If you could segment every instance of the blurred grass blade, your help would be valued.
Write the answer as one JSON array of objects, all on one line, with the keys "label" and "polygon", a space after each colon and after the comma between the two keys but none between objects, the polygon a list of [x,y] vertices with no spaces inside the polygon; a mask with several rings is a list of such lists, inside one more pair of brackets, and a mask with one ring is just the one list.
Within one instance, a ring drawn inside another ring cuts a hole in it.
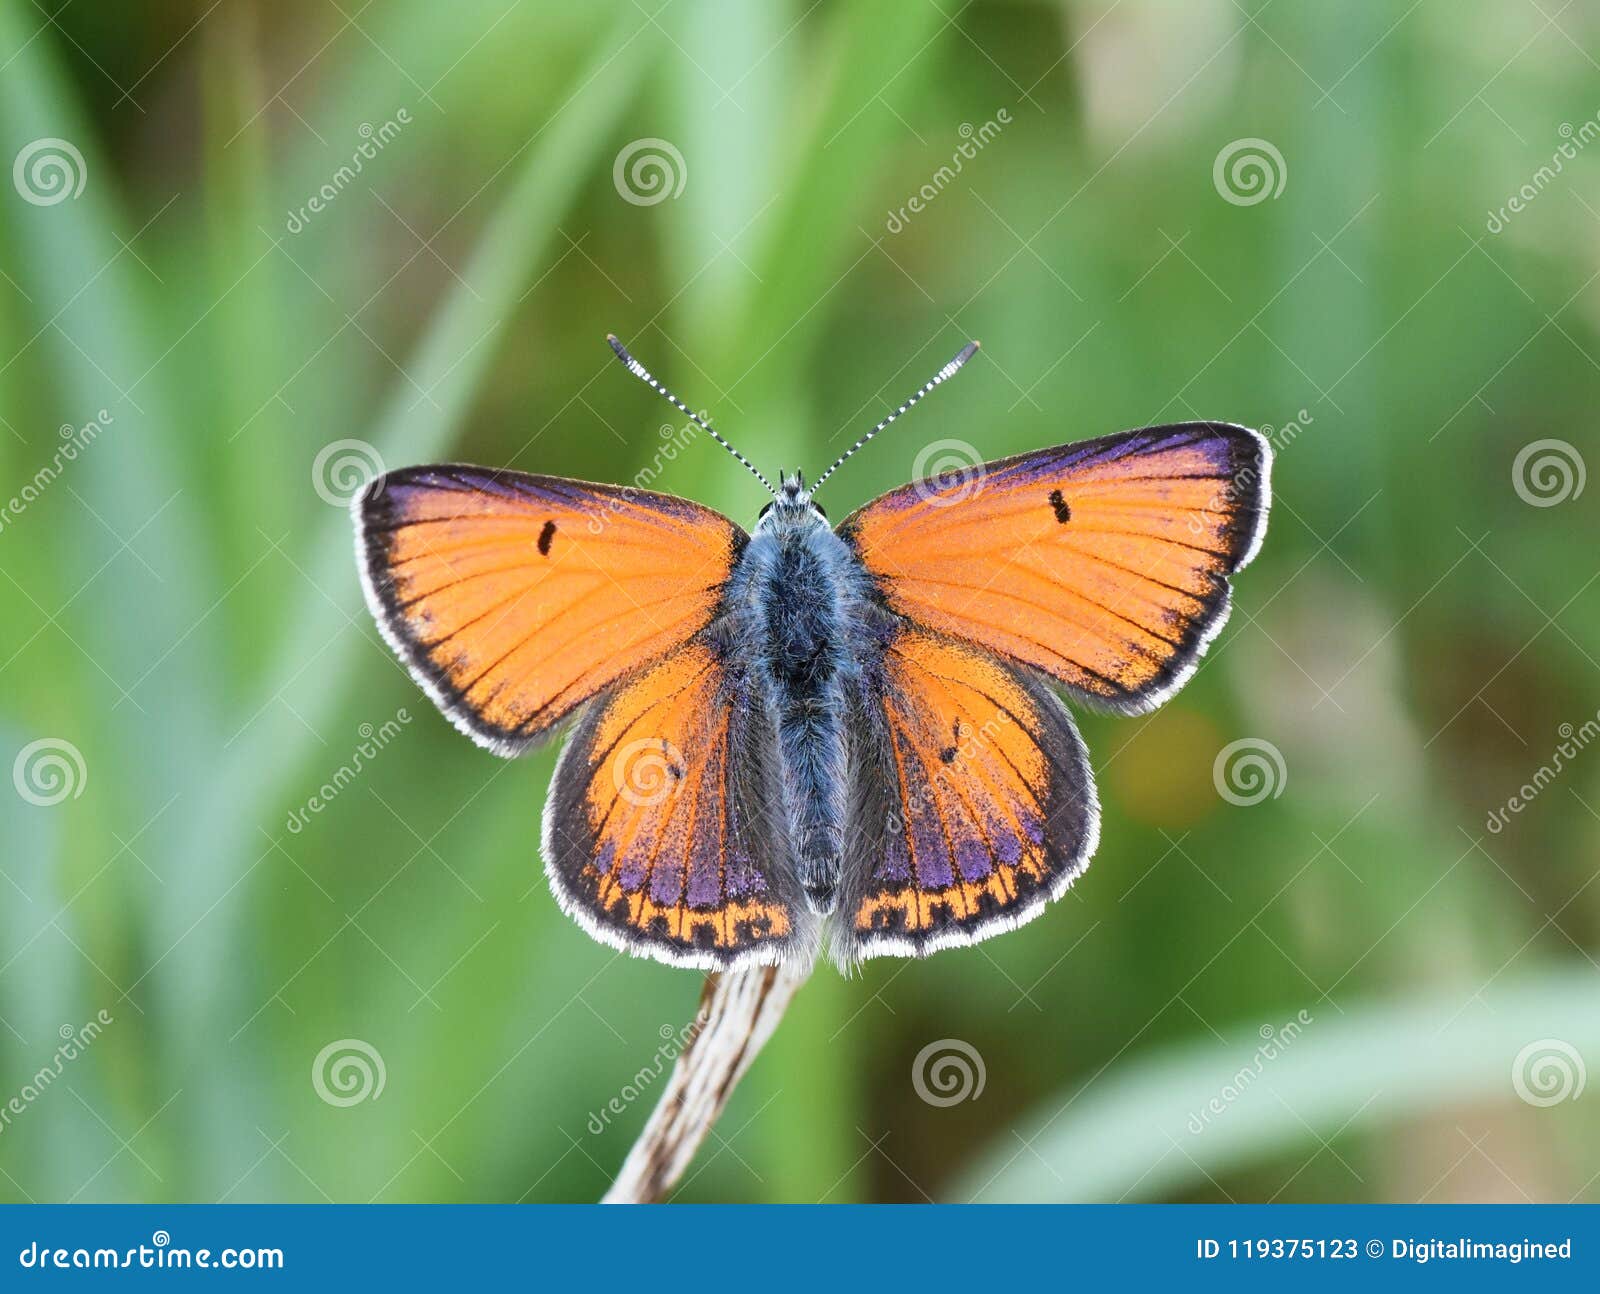
[{"label": "blurred grass blade", "polygon": [[[196,750],[216,709],[217,658],[206,618],[205,552],[181,466],[183,426],[160,362],[151,345],[153,313],[135,285],[136,257],[127,254],[114,193],[115,174],[100,154],[71,84],[56,61],[54,39],[29,39],[17,6],[0,6],[0,51],[11,51],[0,84],[0,152],[9,162],[31,144],[58,138],[80,153],[84,183],[78,197],[43,205],[8,201],[7,222],[15,248],[15,274],[26,285],[34,316],[27,344],[8,362],[25,372],[45,355],[56,401],[50,436],[30,438],[30,449],[43,462],[55,447],[54,422],[81,426],[107,410],[107,426],[60,484],[78,497],[85,542],[64,542],[61,577],[72,582],[43,609],[53,616],[92,579],[94,614],[74,621],[73,632],[96,667],[82,672],[91,695],[99,695],[135,803],[160,803],[178,779],[183,752]],[[161,746],[172,758],[150,759],[150,727],[136,703],[121,703],[130,668],[166,660],[177,631],[192,662],[188,688],[163,699]],[[103,563],[98,546],[103,527],[135,552]]]},{"label": "blurred grass blade", "polygon": [[[22,1103],[7,1110],[0,1170],[27,1164],[36,1170],[20,1179],[5,1171],[6,1185],[37,1200],[64,1200],[89,1185],[88,1199],[127,1199],[137,1186],[130,1174],[131,1161],[106,1163],[108,1139],[79,1101],[112,1117],[103,1075],[137,1049],[126,1020],[136,1012],[116,1000],[101,978],[84,991],[84,974],[94,975],[68,941],[85,937],[67,906],[60,863],[65,823],[52,809],[0,795],[0,836],[7,844],[0,926],[0,1099]],[[92,1056],[78,1046],[63,1049],[64,1038],[94,1019],[103,1007],[113,1019],[111,1038],[96,1038]],[[22,746],[25,735],[0,725],[0,750]]]},{"label": "blurred grass blade", "polygon": [[[1225,1044],[1177,1047],[1113,1066],[1051,1113],[1007,1134],[958,1181],[948,1197],[960,1201],[1086,1202],[1168,1198],[1208,1186],[1253,1163],[1336,1134],[1434,1114],[1468,1102],[1510,1103],[1518,1099],[1512,1071],[1523,1048],[1540,1039],[1556,1039],[1581,1055],[1600,1055],[1600,975],[1587,963],[1486,988],[1464,1008],[1459,987],[1395,1002],[1357,1005],[1338,1016],[1328,1006],[1272,1056],[1257,1060],[1265,1034],[1257,1029],[1234,1034]],[[1525,1063],[1522,1082],[1535,1082]]]},{"label": "blurred grass blade", "polygon": [[[854,262],[873,253],[869,237],[860,233],[870,189],[862,184],[907,137],[907,128],[877,96],[892,85],[894,96],[915,94],[919,80],[937,68],[937,35],[943,16],[936,7],[873,3],[840,9],[823,24],[827,93],[792,151],[772,156],[772,140],[783,137],[782,105],[805,97],[796,79],[784,84],[786,22],[754,17],[749,5],[709,5],[684,17],[688,47],[709,47],[713,66],[760,69],[728,92],[731,102],[718,105],[694,65],[676,64],[687,154],[695,170],[670,227],[679,277],[687,284],[679,310],[690,323],[672,331],[691,338],[696,364],[727,384],[729,402],[744,408],[738,419],[740,445],[764,464],[825,462],[817,418],[806,397],[814,361],[812,342],[828,321],[832,291]],[[838,1027],[854,1011],[850,982],[825,974],[805,986],[746,1085],[756,1108],[802,1066],[833,1101],[799,1105],[762,1132],[773,1140],[763,1191],[772,1201],[847,1200],[858,1194],[862,1169],[853,1103],[859,1103],[861,1060],[854,1038]],[[696,495],[739,517],[750,505],[750,482],[718,463],[723,490],[697,485]]]},{"label": "blurred grass blade", "polygon": [[[370,437],[384,464],[395,465],[440,457],[463,419],[494,352],[493,339],[510,315],[533,270],[554,239],[557,222],[597,164],[649,61],[652,46],[635,38],[642,21],[631,11],[598,42],[591,64],[580,72],[570,96],[507,164],[516,179],[499,204],[459,281],[439,307]],[[271,722],[259,712],[227,750],[204,797],[191,816],[186,843],[176,864],[176,884],[196,894],[225,894],[274,848],[258,834],[305,758],[315,728],[337,704],[366,624],[352,561],[349,519],[341,510],[329,508],[300,563],[315,588],[301,591],[280,661],[270,670],[261,708],[280,700],[295,718],[291,723]],[[194,923],[189,910],[172,913],[160,945],[171,950],[159,967],[161,989],[186,1041],[178,1067],[226,1065],[242,1088],[260,1067],[250,1061],[245,1039],[220,1053],[213,1049],[214,1012],[220,1008],[231,1028],[239,1022],[229,1006],[216,1002],[213,968],[226,963],[238,937],[239,903]],[[228,1080],[207,1084],[208,1109],[196,1113],[196,1154],[228,1141],[227,1128],[237,1121]],[[227,1184],[227,1156],[205,1168],[195,1165],[201,1192]],[[255,992],[259,986],[232,982],[233,991]],[[418,387],[430,393],[427,401],[416,399]]]},{"label": "blurred grass blade", "polygon": [[[144,281],[136,235],[119,211],[115,171],[98,149],[95,130],[58,58],[56,32],[40,35],[19,6],[0,6],[0,151],[9,166],[27,147],[59,147],[83,180],[76,197],[40,204],[6,193],[7,251],[33,316],[6,365],[29,387],[28,417],[7,410],[28,432],[23,480],[52,463],[57,424],[103,428],[61,472],[40,508],[8,543],[35,546],[51,579],[30,579],[9,565],[6,589],[15,623],[39,628],[26,641],[59,660],[54,690],[10,676],[6,686],[35,713],[51,691],[50,713],[95,773],[101,827],[114,820],[127,840],[150,828],[141,847],[152,858],[165,859],[175,816],[155,821],[193,786],[195,768],[216,745],[226,676],[212,622],[211,559],[185,465],[185,414]],[[155,888],[109,865],[123,855],[113,834],[92,828],[72,835],[72,848],[26,856],[27,844],[6,832],[7,845],[21,849],[34,899],[7,922],[6,956],[27,947],[8,973],[39,998],[29,1033],[81,1024],[106,1005],[120,1022],[137,1018],[137,1008],[116,995],[132,953],[167,914]],[[56,1149],[41,1188],[62,1199],[89,1183],[103,1144],[73,1097],[59,1091],[38,1116]],[[122,1024],[89,1061],[73,1061],[73,1088],[114,1118],[95,1080],[113,1056],[122,1096],[151,1094],[141,1065],[160,1047],[160,1031]],[[91,1196],[126,1197],[128,1183],[120,1165],[95,1175]],[[177,199],[167,193],[153,200],[152,232]],[[85,926],[99,936],[93,956],[74,946]],[[19,674],[39,658],[12,656]]]}]

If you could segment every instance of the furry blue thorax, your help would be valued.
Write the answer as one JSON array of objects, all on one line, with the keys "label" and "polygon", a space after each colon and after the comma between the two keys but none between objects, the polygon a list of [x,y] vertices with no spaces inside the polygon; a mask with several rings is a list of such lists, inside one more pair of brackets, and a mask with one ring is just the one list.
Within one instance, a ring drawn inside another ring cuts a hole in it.
[{"label": "furry blue thorax", "polygon": [[793,843],[795,869],[814,912],[831,911],[839,879],[849,792],[848,712],[859,687],[862,663],[872,659],[873,621],[880,616],[865,571],[816,506],[798,473],[784,477],[776,501],[766,506],[730,581],[724,603],[728,666],[754,711],[754,723],[771,723],[773,764],[769,774],[787,822],[769,828]]}]

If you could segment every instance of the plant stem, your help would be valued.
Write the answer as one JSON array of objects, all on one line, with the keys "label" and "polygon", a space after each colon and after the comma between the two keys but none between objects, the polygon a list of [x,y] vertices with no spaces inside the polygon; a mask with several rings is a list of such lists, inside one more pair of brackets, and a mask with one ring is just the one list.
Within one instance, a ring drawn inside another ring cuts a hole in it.
[{"label": "plant stem", "polygon": [[724,1107],[732,1091],[778,1025],[792,997],[809,976],[811,966],[784,964],[731,973],[714,972],[707,977],[693,1024],[691,1041],[678,1057],[665,1091],[601,1203],[649,1203],[661,1200],[679,1180]]}]

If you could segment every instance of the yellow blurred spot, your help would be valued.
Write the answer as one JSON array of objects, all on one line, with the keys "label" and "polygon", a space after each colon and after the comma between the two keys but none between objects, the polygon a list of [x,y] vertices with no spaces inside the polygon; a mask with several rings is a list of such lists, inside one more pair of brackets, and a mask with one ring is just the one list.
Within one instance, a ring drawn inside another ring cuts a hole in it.
[{"label": "yellow blurred spot", "polygon": [[1102,766],[1102,778],[1126,816],[1162,829],[1183,829],[1194,825],[1217,807],[1219,800],[1212,779],[1212,764],[1225,739],[1216,724],[1200,711],[1170,706],[1145,721],[1110,763]]}]

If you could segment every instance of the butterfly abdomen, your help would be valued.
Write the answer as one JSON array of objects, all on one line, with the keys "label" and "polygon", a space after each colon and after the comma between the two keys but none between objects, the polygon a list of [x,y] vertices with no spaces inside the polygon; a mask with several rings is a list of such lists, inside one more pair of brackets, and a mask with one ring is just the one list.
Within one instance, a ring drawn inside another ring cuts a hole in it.
[{"label": "butterfly abdomen", "polygon": [[774,818],[786,835],[787,853],[813,910],[822,914],[833,909],[841,866],[848,795],[846,697],[862,657],[859,639],[865,586],[852,555],[813,509],[776,510],[758,527],[730,584],[730,649],[745,674],[748,695],[761,700],[772,726],[776,763]]}]

